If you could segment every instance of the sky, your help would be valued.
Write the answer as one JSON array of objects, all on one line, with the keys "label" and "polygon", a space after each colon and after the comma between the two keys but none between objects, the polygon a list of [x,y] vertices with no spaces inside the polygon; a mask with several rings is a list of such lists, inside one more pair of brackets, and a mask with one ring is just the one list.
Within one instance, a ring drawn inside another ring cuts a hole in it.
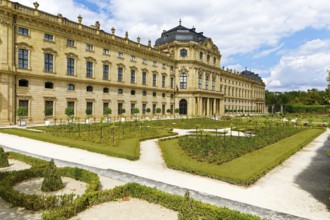
[{"label": "sky", "polygon": [[[327,72],[330,68],[330,0],[324,0],[203,0],[169,0],[165,1],[153,0],[140,0],[136,1],[122,0],[38,0],[39,9],[54,14],[60,13],[69,19],[76,21],[79,14],[83,17],[83,25],[93,25],[98,20],[101,24],[101,29],[109,33],[113,26],[116,30],[116,35],[124,37],[127,30],[130,39],[136,41],[137,37],[141,37],[141,42],[145,44],[150,40],[154,43],[164,30],[168,30],[179,25],[179,20],[182,19],[182,25],[188,28],[195,27],[197,32],[204,32],[204,36],[209,37],[218,47],[222,55],[221,66],[241,71],[248,69],[260,75],[269,91],[286,91],[315,89],[324,90],[327,86]],[[33,7],[34,0],[15,0],[24,5]]]}]

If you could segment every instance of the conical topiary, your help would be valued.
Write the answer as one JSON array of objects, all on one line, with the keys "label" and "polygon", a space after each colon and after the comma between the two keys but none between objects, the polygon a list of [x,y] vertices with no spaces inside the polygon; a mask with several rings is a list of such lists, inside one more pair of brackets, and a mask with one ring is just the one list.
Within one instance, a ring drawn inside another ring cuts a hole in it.
[{"label": "conical topiary", "polygon": [[55,164],[53,160],[51,160],[46,168],[44,172],[44,179],[42,185],[41,190],[45,192],[50,192],[59,190],[65,187],[63,183],[60,175],[59,174]]},{"label": "conical topiary", "polygon": [[10,166],[9,165],[8,158],[8,153],[4,152],[4,149],[0,147],[0,166],[1,168],[6,167]]}]

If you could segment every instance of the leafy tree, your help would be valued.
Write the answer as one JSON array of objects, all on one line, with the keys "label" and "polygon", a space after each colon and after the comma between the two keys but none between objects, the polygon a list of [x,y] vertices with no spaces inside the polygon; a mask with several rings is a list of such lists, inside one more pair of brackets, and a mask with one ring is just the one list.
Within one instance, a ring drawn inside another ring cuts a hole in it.
[{"label": "leafy tree", "polygon": [[19,107],[17,110],[17,114],[19,117],[28,116],[28,108],[26,107]]},{"label": "leafy tree", "polygon": [[106,115],[112,114],[112,109],[107,107],[103,109],[103,114]]}]

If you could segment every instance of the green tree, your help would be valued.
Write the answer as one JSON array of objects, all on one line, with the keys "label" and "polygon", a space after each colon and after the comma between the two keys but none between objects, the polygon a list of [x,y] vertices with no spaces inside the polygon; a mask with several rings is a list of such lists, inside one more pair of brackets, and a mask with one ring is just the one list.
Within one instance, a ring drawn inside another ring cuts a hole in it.
[{"label": "green tree", "polygon": [[8,157],[8,153],[5,152],[4,149],[0,147],[0,168],[7,167],[9,167]]},{"label": "green tree", "polygon": [[69,117],[73,116],[74,114],[74,108],[72,107],[67,107],[65,110],[65,114]]}]

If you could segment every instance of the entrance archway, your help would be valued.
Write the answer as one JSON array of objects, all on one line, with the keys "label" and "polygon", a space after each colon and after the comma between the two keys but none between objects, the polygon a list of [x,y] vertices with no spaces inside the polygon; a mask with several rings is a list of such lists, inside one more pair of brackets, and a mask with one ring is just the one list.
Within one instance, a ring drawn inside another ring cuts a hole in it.
[{"label": "entrance archway", "polygon": [[181,114],[186,115],[187,113],[187,100],[185,99],[181,99],[179,102],[179,114]]}]

